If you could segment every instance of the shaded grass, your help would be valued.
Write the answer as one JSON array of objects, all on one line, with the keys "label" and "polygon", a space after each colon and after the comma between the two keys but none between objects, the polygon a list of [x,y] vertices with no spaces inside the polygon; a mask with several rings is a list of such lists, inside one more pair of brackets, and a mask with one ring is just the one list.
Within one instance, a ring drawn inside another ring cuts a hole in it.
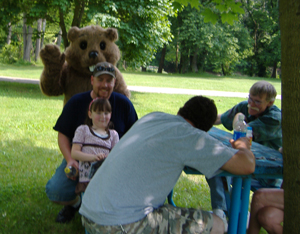
[{"label": "shaded grass", "polygon": [[[63,97],[47,97],[42,95],[38,85],[0,82],[0,105],[1,109],[0,118],[0,233],[84,233],[78,213],[72,222],[68,224],[58,224],[54,222],[55,218],[61,207],[50,202],[45,193],[45,185],[53,174],[63,158],[57,146],[57,134],[52,128],[61,112],[63,103]],[[174,189],[174,202],[179,206],[198,208],[210,210],[210,200],[209,189],[204,176],[182,174]],[[179,107],[183,105],[192,95],[159,94],[132,92],[132,101],[137,111],[139,118],[153,111],[161,111],[172,114],[176,114]],[[215,100],[220,114],[243,99],[240,98],[230,98],[210,97]]]}]

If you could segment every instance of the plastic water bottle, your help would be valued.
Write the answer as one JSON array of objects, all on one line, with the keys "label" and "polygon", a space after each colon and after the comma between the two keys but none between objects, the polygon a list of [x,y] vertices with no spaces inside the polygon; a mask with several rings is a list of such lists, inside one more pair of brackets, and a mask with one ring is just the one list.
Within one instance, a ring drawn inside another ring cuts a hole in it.
[{"label": "plastic water bottle", "polygon": [[244,116],[239,114],[238,119],[234,124],[233,129],[234,127],[233,139],[236,140],[239,138],[244,137],[246,137],[247,127],[247,126],[244,120]]},{"label": "plastic water bottle", "polygon": [[247,127],[246,138],[247,136],[250,140],[250,146],[251,148],[253,135],[252,131],[252,127],[248,126]]},{"label": "plastic water bottle", "polygon": [[72,177],[77,177],[78,175],[78,169],[72,166],[69,166],[65,168],[64,171],[67,176]]}]

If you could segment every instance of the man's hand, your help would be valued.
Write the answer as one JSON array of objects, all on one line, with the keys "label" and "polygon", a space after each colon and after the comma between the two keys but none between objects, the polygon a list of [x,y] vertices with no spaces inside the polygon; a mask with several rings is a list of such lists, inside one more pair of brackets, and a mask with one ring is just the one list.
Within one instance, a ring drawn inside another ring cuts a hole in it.
[{"label": "man's hand", "polygon": [[247,137],[242,137],[240,138],[235,141],[232,139],[230,139],[231,146],[235,149],[246,149],[250,150],[250,139]]},{"label": "man's hand", "polygon": [[[78,171],[79,169],[79,164],[76,160],[72,159],[73,160],[69,160],[67,163],[67,166],[65,167],[71,166],[75,167]],[[69,179],[74,180],[78,179],[76,178],[78,177],[70,177],[66,175]]]}]

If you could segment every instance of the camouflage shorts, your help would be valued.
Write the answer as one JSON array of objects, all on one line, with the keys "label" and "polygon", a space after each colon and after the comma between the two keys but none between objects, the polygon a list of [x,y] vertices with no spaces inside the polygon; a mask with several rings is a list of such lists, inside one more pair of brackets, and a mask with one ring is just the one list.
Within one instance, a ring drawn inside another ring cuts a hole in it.
[{"label": "camouflage shorts", "polygon": [[123,225],[109,226],[105,226],[99,225],[86,218],[82,216],[82,224],[90,234],[98,233],[105,234],[117,233],[120,234],[164,234],[173,234],[184,233],[188,234],[193,233],[204,233],[202,234],[210,233],[213,225],[213,218],[211,213],[204,211],[188,208],[184,208],[174,207],[168,204],[154,210],[152,213],[150,213],[141,220],[134,223]]}]

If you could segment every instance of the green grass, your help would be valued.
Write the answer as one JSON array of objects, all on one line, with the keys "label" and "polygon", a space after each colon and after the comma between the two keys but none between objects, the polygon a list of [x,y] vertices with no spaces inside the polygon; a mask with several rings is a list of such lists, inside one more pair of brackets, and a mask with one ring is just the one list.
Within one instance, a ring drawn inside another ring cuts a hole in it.
[{"label": "green grass", "polygon": [[[208,90],[212,90],[236,92],[248,92],[253,83],[259,80],[262,80],[262,78],[254,77],[248,77],[232,76],[224,77],[214,76],[206,73],[198,74],[163,74],[139,72],[130,72],[122,71],[122,73],[126,82],[128,86],[142,86],[159,87],[180,88],[189,89]],[[0,64],[0,76],[15,77],[34,79],[39,79],[43,68],[43,66],[41,65],[23,66],[7,65]],[[277,79],[263,78],[273,84],[279,94],[281,94],[281,80]]]},{"label": "green grass", "polygon": [[[62,160],[62,156],[57,145],[57,134],[52,128],[61,112],[63,103],[62,97],[47,97],[42,94],[38,85],[0,82],[0,162],[0,233],[17,233],[84,233],[78,213],[70,224],[56,224],[54,220],[61,207],[50,202],[45,193],[45,186]],[[199,208],[210,210],[210,198],[208,186],[203,176],[187,175],[183,173],[174,189],[174,202],[179,206]],[[183,105],[192,95],[159,94],[132,92],[132,101],[137,111],[139,118],[152,111],[162,111],[172,114],[176,114],[179,107]],[[178,88],[186,88],[186,81],[197,84],[206,83],[205,88],[208,84],[207,79],[226,80],[227,86],[232,86],[230,78],[219,78],[171,77],[167,75],[157,75],[125,73],[127,83],[135,81],[140,85],[156,86],[160,84],[165,85],[174,85]],[[212,97],[217,105],[220,114],[242,100],[244,100],[240,98]],[[248,83],[242,78],[232,78],[236,84],[237,92],[243,92],[240,83],[250,86],[254,82]],[[20,69],[18,74],[26,76],[28,71]],[[281,106],[280,100],[276,100],[276,105]],[[4,74],[0,65],[0,76]],[[276,79],[274,82],[280,85]]]}]

